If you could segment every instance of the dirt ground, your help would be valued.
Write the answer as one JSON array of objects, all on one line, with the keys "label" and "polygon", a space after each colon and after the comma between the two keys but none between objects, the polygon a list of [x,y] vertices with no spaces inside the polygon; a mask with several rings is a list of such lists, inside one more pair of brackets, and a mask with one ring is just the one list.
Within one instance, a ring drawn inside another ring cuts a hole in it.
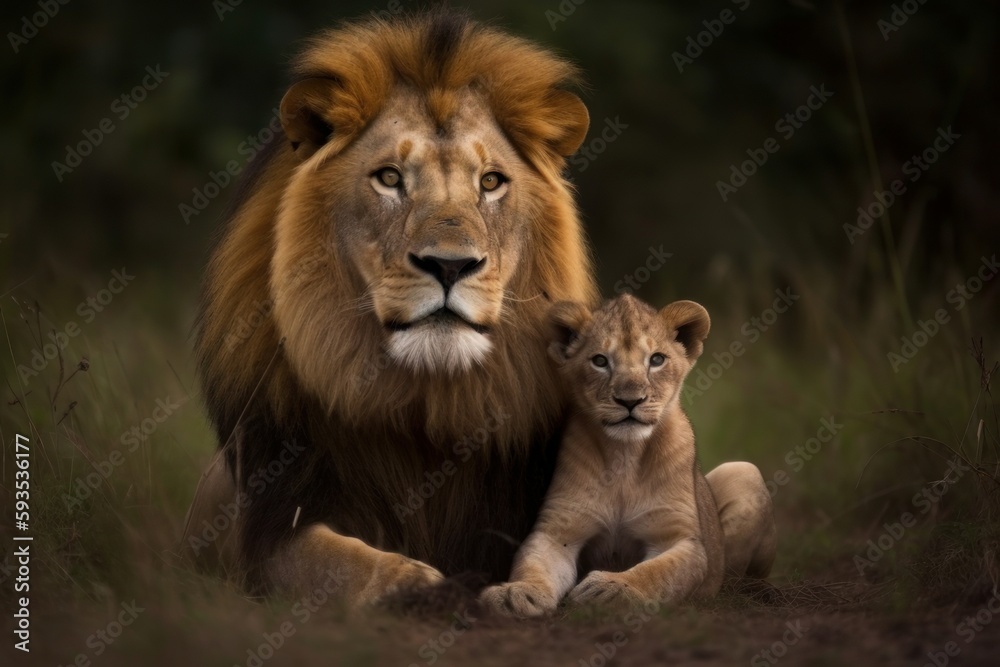
[{"label": "dirt ground", "polygon": [[[443,592],[438,599],[416,598],[402,601],[393,609],[361,615],[323,605],[308,613],[301,607],[264,604],[217,592],[202,600],[163,599],[90,610],[68,609],[44,612],[35,617],[31,656],[5,649],[4,665],[188,665],[262,667],[266,665],[446,665],[607,667],[615,665],[859,665],[1000,665],[1000,621],[987,603],[936,608],[894,610],[888,586],[817,584],[777,588],[756,584],[738,588],[728,587],[719,598],[708,603],[669,610],[642,610],[612,614],[566,612],[542,621],[522,622],[486,617],[463,588]],[[130,627],[115,626],[122,614]]]}]

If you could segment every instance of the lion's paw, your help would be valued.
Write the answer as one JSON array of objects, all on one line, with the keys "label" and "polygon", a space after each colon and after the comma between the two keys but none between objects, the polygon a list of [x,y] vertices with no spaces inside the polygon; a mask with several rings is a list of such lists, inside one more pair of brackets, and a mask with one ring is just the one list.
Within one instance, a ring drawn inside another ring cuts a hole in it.
[{"label": "lion's paw", "polygon": [[598,605],[617,609],[638,607],[649,601],[643,594],[627,582],[617,573],[594,571],[588,575],[569,593],[568,602],[578,605]]},{"label": "lion's paw", "polygon": [[502,615],[520,618],[530,618],[542,616],[555,610],[559,602],[552,593],[538,586],[523,582],[512,582],[489,587],[482,592],[479,599],[484,606]]},{"label": "lion's paw", "polygon": [[445,581],[444,575],[436,569],[422,562],[397,554],[387,554],[375,573],[370,585],[371,590],[368,596],[370,602],[379,603],[398,594],[436,586]]}]

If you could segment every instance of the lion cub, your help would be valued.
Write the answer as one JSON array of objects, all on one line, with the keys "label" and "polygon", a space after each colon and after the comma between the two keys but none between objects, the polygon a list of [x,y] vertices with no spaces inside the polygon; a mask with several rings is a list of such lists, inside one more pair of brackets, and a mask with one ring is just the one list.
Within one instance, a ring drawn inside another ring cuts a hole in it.
[{"label": "lion cub", "polygon": [[[678,401],[683,381],[702,352],[710,326],[709,314],[701,305],[687,300],[672,303],[658,311],[628,294],[610,301],[592,314],[580,303],[561,302],[552,307],[553,341],[549,349],[572,393],[574,412],[566,427],[555,474],[535,527],[517,553],[510,582],[485,589],[480,600],[501,613],[522,617],[542,615],[553,610],[568,591],[570,601],[633,605],[650,601],[667,604],[695,596],[713,596],[721,586],[725,569],[722,530],[714,496],[697,462],[693,431]],[[589,573],[579,584],[577,575]]]}]

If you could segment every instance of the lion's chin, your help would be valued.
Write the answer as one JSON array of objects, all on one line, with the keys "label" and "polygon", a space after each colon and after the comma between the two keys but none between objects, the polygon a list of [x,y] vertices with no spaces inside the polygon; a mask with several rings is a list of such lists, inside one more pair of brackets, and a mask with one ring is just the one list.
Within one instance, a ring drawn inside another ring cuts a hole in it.
[{"label": "lion's chin", "polygon": [[390,354],[398,363],[415,371],[426,371],[436,373],[446,372],[451,374],[466,372],[486,359],[492,347],[489,335],[478,332],[467,325],[434,323],[424,323],[405,330],[392,333],[389,338],[388,349]]}]

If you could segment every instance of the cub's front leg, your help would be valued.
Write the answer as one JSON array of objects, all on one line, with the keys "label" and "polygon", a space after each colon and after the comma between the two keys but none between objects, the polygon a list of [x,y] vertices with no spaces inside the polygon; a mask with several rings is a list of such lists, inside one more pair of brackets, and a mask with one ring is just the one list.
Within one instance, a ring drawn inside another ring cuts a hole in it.
[{"label": "cub's front leg", "polygon": [[569,601],[574,604],[597,604],[613,607],[635,607],[649,603],[668,605],[677,603],[689,598],[698,591],[708,572],[708,559],[700,539],[692,537],[681,540],[659,555],[644,561],[623,572],[592,571],[570,592]]},{"label": "cub's front leg", "polygon": [[709,575],[709,559],[702,537],[697,505],[692,490],[676,484],[658,510],[649,512],[630,526],[635,536],[647,545],[647,558],[626,571],[616,573],[600,571],[590,572],[570,594],[569,598],[572,603],[596,603],[616,607],[635,606],[652,602],[668,605],[678,603],[696,594]]},{"label": "cub's front leg", "polygon": [[581,478],[589,478],[585,471],[594,463],[575,446],[568,430],[563,442],[554,476],[541,511],[532,532],[519,549],[515,557],[509,583],[489,587],[481,593],[480,600],[486,607],[504,615],[523,618],[540,616],[554,611],[561,600],[577,581],[577,559],[584,544],[597,533],[604,518],[599,509],[608,505],[593,486],[586,490],[578,483]]},{"label": "cub's front leg", "polygon": [[324,525],[316,524],[305,528],[293,540],[278,551],[267,566],[267,576],[273,586],[282,591],[294,595],[314,595],[322,588],[332,597],[342,599],[351,607],[372,606],[401,591],[433,586],[445,580],[442,573],[430,566],[397,553],[379,550],[358,539],[341,535]]},{"label": "cub's front leg", "polygon": [[580,548],[579,543],[559,540],[559,535],[551,535],[541,530],[531,534],[518,551],[509,583],[492,586],[484,590],[480,596],[481,603],[500,614],[521,618],[542,616],[555,610],[563,596],[571,589],[576,579],[576,561]]}]

